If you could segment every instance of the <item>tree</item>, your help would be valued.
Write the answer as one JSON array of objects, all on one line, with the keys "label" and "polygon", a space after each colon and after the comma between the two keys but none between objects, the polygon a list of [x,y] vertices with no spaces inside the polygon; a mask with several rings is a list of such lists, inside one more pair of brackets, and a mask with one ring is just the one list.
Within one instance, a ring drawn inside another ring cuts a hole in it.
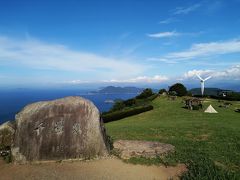
[{"label": "tree", "polygon": [[125,101],[119,100],[115,102],[113,106],[110,110],[111,112],[121,110],[125,108],[125,106],[124,102]]},{"label": "tree", "polygon": [[182,84],[181,83],[177,83],[173,85],[169,88],[169,93],[171,91],[175,91],[177,94],[177,96],[182,96],[187,95],[187,91],[186,87]]},{"label": "tree", "polygon": [[153,95],[152,89],[148,88],[147,88],[144,90],[143,91],[140,95],[136,96],[137,99],[144,99]]},{"label": "tree", "polygon": [[159,92],[159,94],[164,94],[162,93],[167,92],[166,89],[160,89]]}]

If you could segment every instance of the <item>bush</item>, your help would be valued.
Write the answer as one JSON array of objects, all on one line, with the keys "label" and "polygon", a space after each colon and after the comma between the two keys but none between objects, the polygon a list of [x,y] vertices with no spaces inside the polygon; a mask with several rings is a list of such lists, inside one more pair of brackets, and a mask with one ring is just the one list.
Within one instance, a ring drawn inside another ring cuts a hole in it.
[{"label": "bush", "polygon": [[151,89],[149,88],[148,88],[144,90],[143,91],[140,95],[136,96],[137,99],[144,99],[149,97],[153,95],[153,93]]},{"label": "bush", "polygon": [[136,99],[129,99],[124,101],[124,105],[128,107],[131,106],[132,106],[136,104]]},{"label": "bush", "polygon": [[10,163],[12,160],[11,150],[11,146],[5,146],[1,144],[0,147],[0,156],[3,157],[3,160],[8,163]]},{"label": "bush", "polygon": [[12,156],[10,152],[8,155],[3,157],[3,160],[7,163],[11,163],[12,161]]},{"label": "bush", "polygon": [[114,147],[113,144],[113,138],[111,136],[107,135],[106,136],[106,140],[109,147],[109,150],[112,151]]},{"label": "bush", "polygon": [[152,105],[149,105],[145,106],[141,106],[125,110],[117,111],[109,113],[102,114],[102,118],[104,123],[105,123],[118,120],[123,118],[138,114],[142,113],[143,112],[149,111],[153,109],[153,106]]},{"label": "bush", "polygon": [[120,100],[122,101],[118,100],[120,101],[116,101],[113,106],[110,110],[110,112],[121,110],[125,108],[125,104],[124,101]]},{"label": "bush", "polygon": [[181,83],[177,83],[173,85],[169,88],[169,91],[175,91],[177,94],[177,96],[183,96],[187,95],[187,91],[186,87],[182,84]]}]

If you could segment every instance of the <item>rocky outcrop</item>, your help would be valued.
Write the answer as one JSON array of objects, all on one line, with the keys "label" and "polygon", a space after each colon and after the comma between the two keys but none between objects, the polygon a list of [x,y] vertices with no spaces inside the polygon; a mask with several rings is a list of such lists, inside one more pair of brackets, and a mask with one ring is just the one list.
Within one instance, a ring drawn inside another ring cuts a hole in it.
[{"label": "rocky outcrop", "polygon": [[16,116],[16,129],[13,148],[12,149],[13,160],[17,162],[44,160],[51,160],[92,158],[98,156],[104,156],[108,154],[108,149],[104,137],[106,137],[100,121],[100,113],[93,103],[81,97],[68,97],[64,98],[51,101],[46,101],[34,103],[27,106],[20,112]]},{"label": "rocky outcrop", "polygon": [[0,126],[0,148],[4,148],[9,147],[12,145],[14,137],[15,127],[14,121],[8,121],[6,122],[1,125]]},{"label": "rocky outcrop", "polygon": [[174,151],[174,146],[170,144],[166,144],[158,142],[147,141],[127,140],[116,140],[113,145],[116,152],[117,151],[118,152],[120,157],[123,159],[128,159],[132,157],[138,157],[155,158],[158,156],[162,156]]}]

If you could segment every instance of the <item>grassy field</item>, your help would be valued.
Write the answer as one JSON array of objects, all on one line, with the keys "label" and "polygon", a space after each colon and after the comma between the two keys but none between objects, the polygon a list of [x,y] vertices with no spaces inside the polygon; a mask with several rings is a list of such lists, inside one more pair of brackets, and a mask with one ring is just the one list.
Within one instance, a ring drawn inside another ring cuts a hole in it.
[{"label": "grassy field", "polygon": [[182,179],[240,179],[240,113],[233,112],[236,107],[240,108],[240,102],[231,102],[234,104],[229,108],[219,108],[220,103],[212,99],[207,99],[204,103],[203,109],[206,109],[210,103],[219,113],[217,114],[212,114],[204,113],[203,110],[196,111],[192,111],[182,108],[181,98],[179,98],[175,101],[170,101],[165,97],[159,97],[152,102],[154,110],[117,121],[105,124],[108,133],[113,139],[144,140],[156,141],[173,144],[176,148],[175,153],[171,154],[166,157],[153,159],[137,158],[128,160],[133,163],[155,164],[162,163],[160,164],[171,165],[181,162],[187,164],[189,171],[183,175]]}]

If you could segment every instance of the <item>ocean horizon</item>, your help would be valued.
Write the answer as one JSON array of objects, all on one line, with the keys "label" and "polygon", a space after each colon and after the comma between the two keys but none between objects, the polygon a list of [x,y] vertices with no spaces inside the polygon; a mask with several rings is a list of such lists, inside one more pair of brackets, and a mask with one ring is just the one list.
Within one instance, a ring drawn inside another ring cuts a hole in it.
[{"label": "ocean horizon", "polygon": [[35,102],[52,100],[69,96],[80,96],[93,102],[100,112],[104,112],[109,110],[113,105],[113,103],[107,103],[104,101],[108,100],[112,100],[121,99],[125,100],[136,96],[138,94],[134,93],[121,93],[117,94],[117,93],[108,94],[94,93],[93,94],[91,90],[67,89],[13,89],[9,90],[0,90],[0,124],[4,123],[4,122],[15,119],[15,115],[19,112],[27,105]]}]

